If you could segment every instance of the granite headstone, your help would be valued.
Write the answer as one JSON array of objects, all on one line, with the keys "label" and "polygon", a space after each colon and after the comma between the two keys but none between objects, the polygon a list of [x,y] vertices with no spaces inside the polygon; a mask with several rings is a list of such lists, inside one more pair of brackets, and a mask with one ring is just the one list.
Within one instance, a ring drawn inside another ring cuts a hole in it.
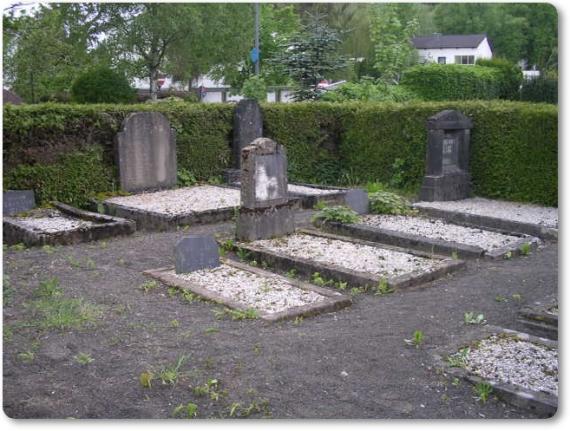
[{"label": "granite headstone", "polygon": [[36,207],[35,196],[33,190],[8,190],[3,193],[3,216],[12,216],[22,212],[28,211]]},{"label": "granite headstone", "polygon": [[349,189],[345,195],[345,204],[354,211],[359,214],[364,214],[368,213],[369,209],[369,203],[368,194],[365,190],[361,189]]},{"label": "granite headstone", "polygon": [[215,240],[212,236],[204,235],[190,235],[182,238],[175,244],[175,269],[176,273],[186,273],[202,269],[219,267],[220,263],[218,246]]},{"label": "granite headstone", "polygon": [[124,121],[121,132],[117,134],[116,144],[117,166],[118,164],[121,189],[128,192],[138,192],[148,190],[156,190],[175,187],[177,178],[176,145],[174,132],[168,120],[163,114],[156,112],[138,112],[130,114]]}]

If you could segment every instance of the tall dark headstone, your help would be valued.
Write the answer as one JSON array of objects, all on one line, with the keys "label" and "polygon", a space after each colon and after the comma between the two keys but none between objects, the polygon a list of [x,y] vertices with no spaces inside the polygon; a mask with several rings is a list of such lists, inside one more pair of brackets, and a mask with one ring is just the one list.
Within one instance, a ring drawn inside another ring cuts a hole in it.
[{"label": "tall dark headstone", "polygon": [[233,168],[224,170],[223,175],[226,182],[233,183],[240,181],[241,157],[241,153],[243,149],[256,139],[263,136],[263,119],[261,109],[258,102],[253,99],[242,99],[237,104],[234,112],[233,135],[232,148]]},{"label": "tall dark headstone", "polygon": [[288,200],[287,161],[285,148],[268,138],[258,138],[242,150],[241,161],[241,205],[237,225],[237,238],[241,240],[250,241],[258,239],[265,239],[285,235],[294,232],[294,213],[292,209],[293,202]]},{"label": "tall dark headstone", "polygon": [[180,239],[175,246],[175,273],[186,273],[202,269],[218,267],[220,265],[218,245],[212,236],[204,235],[189,235]]},{"label": "tall dark headstone", "polygon": [[36,208],[35,196],[33,190],[8,190],[3,193],[3,216],[10,216]]},{"label": "tall dark headstone", "polygon": [[119,169],[120,185],[122,190],[129,192],[135,192],[171,188],[176,185],[177,171],[175,134],[168,120],[163,114],[156,112],[140,112],[130,114],[123,122],[121,132],[117,133],[116,146],[117,165]]},{"label": "tall dark headstone", "polygon": [[470,194],[469,154],[470,132],[473,126],[472,120],[460,112],[453,110],[445,110],[429,118],[427,122],[428,134],[426,173],[422,185],[419,198],[423,201],[441,201],[458,200],[468,198]]}]

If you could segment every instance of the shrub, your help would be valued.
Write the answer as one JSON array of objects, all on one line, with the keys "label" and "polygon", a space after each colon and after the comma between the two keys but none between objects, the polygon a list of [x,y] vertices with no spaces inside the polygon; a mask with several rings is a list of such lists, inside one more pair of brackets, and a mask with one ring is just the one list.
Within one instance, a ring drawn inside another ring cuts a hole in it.
[{"label": "shrub", "polygon": [[382,214],[405,215],[412,213],[412,208],[410,202],[397,194],[385,191],[380,191],[369,194],[369,198],[370,212],[376,214]]},{"label": "shrub", "polygon": [[247,79],[243,84],[241,92],[245,97],[257,100],[260,102],[267,101],[267,87],[265,81],[261,77],[254,75]]},{"label": "shrub", "polygon": [[500,85],[499,98],[509,100],[519,100],[520,96],[519,93],[521,84],[523,80],[523,75],[519,66],[505,59],[497,58],[492,59],[478,59],[476,64],[480,66],[494,68],[499,72]]},{"label": "shrub", "polygon": [[345,206],[334,206],[330,207],[325,207],[318,211],[312,218],[312,222],[314,223],[332,221],[330,222],[349,223],[357,223],[360,218],[356,212],[349,208]]},{"label": "shrub", "polygon": [[556,78],[542,77],[537,77],[537,78],[525,80],[522,85],[520,98],[524,101],[535,102],[543,102],[553,104],[558,104],[558,81]]},{"label": "shrub", "polygon": [[72,101],[79,103],[126,103],[133,102],[135,98],[135,90],[131,87],[129,82],[126,77],[106,67],[99,67],[85,72],[76,78],[71,88]]},{"label": "shrub", "polygon": [[387,85],[383,83],[376,84],[372,79],[364,79],[358,83],[346,83],[336,89],[324,92],[320,98],[323,101],[338,102],[343,102],[356,100],[361,101],[383,101],[402,102],[419,98],[413,94],[414,93],[404,86],[398,85]]},{"label": "shrub", "polygon": [[456,65],[452,64],[431,64],[415,66],[405,71],[400,84],[408,88],[422,99],[435,101],[454,100],[496,99],[500,97],[502,88],[501,76],[502,72],[492,67]]}]

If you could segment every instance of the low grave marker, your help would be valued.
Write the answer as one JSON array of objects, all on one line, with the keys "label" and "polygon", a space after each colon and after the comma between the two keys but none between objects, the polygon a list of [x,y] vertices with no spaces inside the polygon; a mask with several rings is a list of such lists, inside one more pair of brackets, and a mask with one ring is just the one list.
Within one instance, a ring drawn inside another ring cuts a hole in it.
[{"label": "low grave marker", "polygon": [[8,190],[3,193],[3,216],[10,216],[33,209],[36,205],[34,191],[32,190]]},{"label": "low grave marker", "polygon": [[365,190],[361,189],[348,189],[345,194],[345,203],[348,207],[352,209],[357,213],[362,215],[368,213],[369,207],[369,203],[368,194]]},{"label": "low grave marker", "polygon": [[190,235],[182,238],[175,244],[175,270],[176,274],[187,273],[197,270],[207,268],[214,268],[220,265],[218,245],[213,237],[208,235]]}]

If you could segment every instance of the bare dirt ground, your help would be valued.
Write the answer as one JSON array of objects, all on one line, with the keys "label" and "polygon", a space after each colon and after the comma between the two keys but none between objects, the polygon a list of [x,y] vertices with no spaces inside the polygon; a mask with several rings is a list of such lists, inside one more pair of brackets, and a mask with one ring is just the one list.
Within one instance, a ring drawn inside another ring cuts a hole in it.
[{"label": "bare dirt ground", "polygon": [[[339,312],[293,321],[270,323],[260,320],[235,320],[218,312],[220,305],[185,298],[161,285],[154,287],[141,271],[173,264],[173,246],[184,232],[138,233],[130,237],[70,246],[4,251],[4,369],[3,384],[5,413],[11,418],[145,418],[195,417],[352,418],[529,418],[533,415],[492,398],[486,403],[478,402],[469,383],[454,381],[434,365],[432,351],[468,331],[477,331],[476,326],[465,326],[464,312],[483,313],[489,324],[526,331],[516,320],[518,310],[525,305],[548,302],[557,295],[558,244],[550,243],[530,255],[501,261],[470,261],[465,270],[413,289],[382,296],[363,294],[355,296],[353,305]],[[46,299],[69,303],[56,311],[62,314],[75,310],[82,319],[61,330],[53,326],[66,316],[46,316]],[[191,228],[188,233],[232,233],[232,223]],[[416,330],[422,330],[426,338],[419,349],[403,343]],[[55,277],[55,281],[39,290],[40,282]],[[150,388],[141,384],[141,373],[144,384],[152,374]]]}]

